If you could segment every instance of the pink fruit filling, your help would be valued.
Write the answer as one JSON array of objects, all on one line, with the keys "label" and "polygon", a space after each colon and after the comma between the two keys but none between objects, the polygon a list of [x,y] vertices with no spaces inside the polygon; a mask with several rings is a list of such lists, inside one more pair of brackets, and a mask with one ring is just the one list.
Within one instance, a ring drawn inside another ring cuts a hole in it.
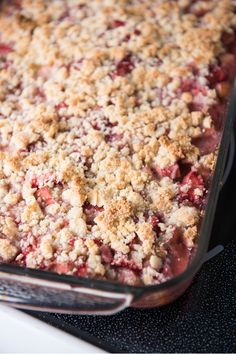
[{"label": "pink fruit filling", "polygon": [[236,73],[236,18],[235,3],[226,0],[196,1],[163,1],[155,0],[107,1],[91,0],[83,3],[79,0],[51,1],[12,1],[2,0],[0,16],[0,193],[0,262],[80,277],[93,278],[125,283],[133,286],[159,284],[185,271],[197,246],[200,226],[203,218],[225,120],[228,99]]},{"label": "pink fruit filling", "polygon": [[4,43],[0,43],[0,57],[2,56],[4,57],[12,51],[12,48],[8,45]]},{"label": "pink fruit filling", "polygon": [[119,27],[125,26],[125,22],[120,20],[115,20],[111,22],[108,28],[111,29],[113,29]]},{"label": "pink fruit filling", "polygon": [[180,185],[180,200],[183,201],[185,200],[189,202],[200,206],[203,203],[205,194],[205,189],[203,180],[202,176],[197,173],[193,171],[190,172],[184,177]]},{"label": "pink fruit filling", "polygon": [[168,277],[182,273],[186,268],[189,262],[190,254],[189,250],[185,243],[180,231],[176,229],[173,236],[167,244],[166,248],[167,246],[168,257],[164,266],[163,271]]},{"label": "pink fruit filling", "polygon": [[180,173],[179,166],[176,162],[174,165],[164,168],[161,169],[158,165],[156,168],[157,174],[161,177],[169,177],[173,180],[174,180],[179,177],[180,177]]},{"label": "pink fruit filling", "polygon": [[130,73],[131,73],[134,68],[134,64],[131,55],[127,55],[126,57],[118,62],[117,63],[114,71],[110,74],[112,79],[115,79],[115,77],[120,76],[124,76]]},{"label": "pink fruit filling", "polygon": [[99,213],[103,211],[103,208],[101,207],[95,206],[88,203],[87,202],[84,206],[84,213],[86,217],[86,221],[88,225],[93,225],[95,223],[94,220]]},{"label": "pink fruit filling", "polygon": [[53,197],[52,199],[52,195],[50,191],[47,187],[42,187],[44,188],[40,188],[37,192],[37,196],[47,205],[53,204],[54,202]]},{"label": "pink fruit filling", "polygon": [[220,133],[214,129],[210,128],[212,129],[206,129],[202,134],[202,135],[193,139],[192,142],[199,150],[201,155],[206,155],[214,152],[219,144],[220,138]]}]

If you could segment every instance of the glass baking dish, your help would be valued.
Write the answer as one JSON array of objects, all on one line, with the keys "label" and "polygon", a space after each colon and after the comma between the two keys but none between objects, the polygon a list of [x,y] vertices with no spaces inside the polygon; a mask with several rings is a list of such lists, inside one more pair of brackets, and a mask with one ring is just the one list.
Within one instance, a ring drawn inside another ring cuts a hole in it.
[{"label": "glass baking dish", "polygon": [[[122,310],[129,306],[138,307],[155,307],[167,304],[177,298],[187,289],[196,273],[202,265],[207,250],[214,218],[215,210],[218,198],[219,192],[229,173],[234,157],[234,144],[232,139],[232,135],[236,113],[236,82],[234,85],[229,103],[215,170],[212,181],[204,217],[201,227],[196,253],[188,267],[183,273],[159,285],[139,286],[130,286],[118,283],[107,281],[90,279],[58,274],[50,272],[18,267],[19,266],[0,264],[0,302],[20,308],[64,313],[79,314],[113,314]],[[227,164],[225,167],[228,151],[229,155]]]}]

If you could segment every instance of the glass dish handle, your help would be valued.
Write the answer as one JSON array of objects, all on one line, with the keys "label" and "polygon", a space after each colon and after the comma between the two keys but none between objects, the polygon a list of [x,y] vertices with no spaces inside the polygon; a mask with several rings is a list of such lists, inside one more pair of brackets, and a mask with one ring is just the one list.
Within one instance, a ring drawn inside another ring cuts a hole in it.
[{"label": "glass dish handle", "polygon": [[226,164],[223,175],[221,189],[227,181],[227,180],[229,176],[234,162],[235,154],[235,138],[233,130],[230,137],[230,142],[229,147],[228,156]]},{"label": "glass dish handle", "polygon": [[132,295],[128,293],[115,293],[111,291],[107,291],[71,284],[24,276],[16,274],[10,274],[0,270],[0,302],[4,303],[11,306],[25,309],[64,313],[79,314],[108,314],[110,315],[118,312],[130,306],[133,299]]}]

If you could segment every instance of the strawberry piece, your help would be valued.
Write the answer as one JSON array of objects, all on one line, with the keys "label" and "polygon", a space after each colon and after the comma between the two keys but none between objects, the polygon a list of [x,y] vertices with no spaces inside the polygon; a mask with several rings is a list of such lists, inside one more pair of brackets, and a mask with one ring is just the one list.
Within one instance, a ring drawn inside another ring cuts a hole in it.
[{"label": "strawberry piece", "polygon": [[83,207],[85,215],[86,215],[86,221],[88,225],[93,225],[95,224],[94,220],[97,216],[99,213],[103,211],[103,208],[101,207],[95,206],[89,203],[85,203],[84,207]]},{"label": "strawberry piece", "polygon": [[76,274],[76,275],[80,277],[86,277],[88,273],[87,265],[85,264],[80,265],[77,269]]},{"label": "strawberry piece", "polygon": [[196,97],[198,98],[194,98],[194,100],[188,105],[190,112],[202,111],[205,107],[205,105],[202,98]]},{"label": "strawberry piece", "polygon": [[38,186],[38,179],[35,175],[31,180],[31,185],[33,188],[37,188]]},{"label": "strawberry piece", "polygon": [[31,186],[34,188],[42,187],[49,182],[52,182],[54,184],[58,184],[59,182],[59,181],[55,175],[49,172],[39,176],[33,176],[31,179]]},{"label": "strawberry piece", "polygon": [[128,42],[130,40],[131,36],[130,34],[126,34],[122,41],[124,42]]},{"label": "strawberry piece", "polygon": [[8,54],[12,51],[12,49],[9,45],[2,43],[0,43],[0,57],[2,56],[6,56]]},{"label": "strawberry piece", "polygon": [[197,174],[198,173],[194,171],[190,171],[183,179],[182,184],[187,184],[191,186],[193,188],[199,188],[204,185],[203,180],[201,176]]},{"label": "strawberry piece", "polygon": [[24,263],[26,262],[26,258],[29,254],[35,250],[36,246],[37,245],[33,245],[29,244],[31,245],[26,246],[28,247],[22,248],[23,261]]},{"label": "strawberry piece", "polygon": [[160,229],[158,225],[159,221],[160,223],[159,216],[160,215],[155,214],[150,217],[150,222],[152,226],[153,230],[157,235],[158,237],[160,230]]},{"label": "strawberry piece", "polygon": [[125,26],[126,23],[123,21],[119,20],[115,20],[113,21],[109,24],[108,29],[112,29],[120,27]]},{"label": "strawberry piece", "polygon": [[61,102],[55,106],[55,109],[58,111],[63,108],[67,108],[68,106],[65,102]]},{"label": "strawberry piece", "polygon": [[116,64],[116,68],[111,74],[111,78],[113,79],[117,76],[124,76],[132,71],[134,67],[134,64],[133,64],[131,55],[127,55],[127,56]]},{"label": "strawberry piece", "polygon": [[22,253],[25,257],[30,253],[33,251],[33,246],[32,245],[28,245],[26,248],[22,249]]},{"label": "strawberry piece", "polygon": [[191,93],[193,97],[193,101],[188,105],[190,111],[202,111],[205,105],[204,100],[204,95],[205,97],[207,93],[207,89],[206,87],[199,84],[199,83],[192,79],[187,79],[183,80],[181,85],[180,88],[180,92],[189,92]]},{"label": "strawberry piece", "polygon": [[113,142],[122,140],[123,136],[123,134],[114,133],[110,133],[112,134],[105,135],[105,141],[107,142],[111,142],[111,143]]},{"label": "strawberry piece", "polygon": [[234,54],[226,53],[228,54],[224,54],[221,58],[221,64],[223,69],[230,81],[231,81],[235,78],[236,74],[236,53]]},{"label": "strawberry piece", "polygon": [[50,190],[46,187],[44,187],[40,188],[37,192],[37,196],[43,200],[46,204],[47,205],[53,204],[55,202],[53,198],[52,197]]},{"label": "strawberry piece", "polygon": [[159,219],[157,215],[152,215],[150,219],[151,224],[153,228],[156,228],[158,225]]},{"label": "strawberry piece", "polygon": [[75,244],[75,239],[71,239],[69,242],[69,243],[73,248]]},{"label": "strawberry piece", "polygon": [[225,81],[227,78],[227,76],[222,67],[217,66],[213,68],[210,73],[207,77],[210,87],[211,88],[216,88],[214,87],[218,84],[217,83]]},{"label": "strawberry piece", "polygon": [[236,54],[236,35],[233,31],[233,33],[230,33],[224,32],[222,36],[222,40],[227,49],[227,52],[229,52],[233,54]]},{"label": "strawberry piece", "polygon": [[[197,172],[193,171],[191,171],[184,177],[180,185],[179,194],[180,192],[180,201],[187,200],[197,205],[201,205],[203,203],[204,195],[204,183],[202,178]],[[195,190],[197,189],[201,191],[200,196],[198,192],[196,195]]]},{"label": "strawberry piece", "polygon": [[204,95],[206,95],[206,87],[201,85],[195,80],[190,78],[185,78],[187,79],[182,80],[182,82],[180,86],[180,91],[183,92],[190,92],[195,96],[201,93]]},{"label": "strawberry piece", "polygon": [[181,83],[180,88],[181,92],[191,92],[195,86],[195,82],[194,80],[190,78],[185,78],[187,79],[183,79]]},{"label": "strawberry piece", "polygon": [[226,47],[227,46],[228,46],[232,44],[235,40],[235,33],[224,32],[222,35],[222,41]]},{"label": "strawberry piece", "polygon": [[193,96],[199,96],[197,95],[202,94],[204,96],[208,95],[207,94],[207,90],[205,86],[197,85],[192,91]]},{"label": "strawberry piece", "polygon": [[156,170],[157,174],[161,177],[169,177],[174,180],[175,179],[180,177],[180,171],[178,163],[176,163],[173,165],[162,169],[158,166],[156,166]]},{"label": "strawberry piece", "polygon": [[36,246],[36,244],[30,244],[26,247],[23,246],[21,252],[23,256],[20,260],[19,262],[22,266],[26,267],[26,259],[29,254],[35,250]]},{"label": "strawberry piece", "polygon": [[135,29],[134,32],[135,35],[137,36],[141,35],[141,31],[137,29]]},{"label": "strawberry piece", "polygon": [[173,236],[168,242],[166,246],[168,254],[167,257],[167,262],[164,267],[163,270],[164,275],[169,276],[175,276],[183,272],[187,267],[189,262],[190,254],[190,253],[184,241],[183,237],[181,233],[177,228],[174,232]]},{"label": "strawberry piece", "polygon": [[93,239],[94,243],[98,246],[100,247],[102,245],[102,241],[98,239]]},{"label": "strawberry piece", "polygon": [[113,253],[111,248],[107,245],[103,245],[100,247],[101,257],[104,263],[111,264],[113,260]]},{"label": "strawberry piece", "polygon": [[204,155],[209,154],[215,151],[219,143],[221,135],[220,132],[219,132],[212,128],[208,129],[207,128],[203,134],[202,132],[202,135],[193,139],[192,140],[192,144],[196,146],[199,150],[201,155]]},{"label": "strawberry piece", "polygon": [[218,130],[220,130],[222,127],[224,121],[226,108],[225,105],[226,104],[218,103],[213,105],[209,108],[209,113],[211,117],[214,122],[214,127]]},{"label": "strawberry piece", "polygon": [[54,269],[57,273],[62,274],[66,274],[72,269],[72,265],[68,262],[64,263],[57,263],[54,267]]}]

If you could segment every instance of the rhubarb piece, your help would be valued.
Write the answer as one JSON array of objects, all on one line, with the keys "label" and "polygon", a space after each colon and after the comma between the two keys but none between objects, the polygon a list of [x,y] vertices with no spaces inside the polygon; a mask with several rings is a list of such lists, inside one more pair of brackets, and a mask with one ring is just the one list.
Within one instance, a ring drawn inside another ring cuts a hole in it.
[{"label": "rhubarb piece", "polygon": [[160,229],[158,225],[159,221],[160,222],[159,218],[160,220],[160,216],[156,214],[152,215],[150,218],[150,222],[154,231],[155,231],[156,235],[159,236]]},{"label": "rhubarb piece", "polygon": [[166,247],[168,254],[167,261],[165,266],[164,273],[169,276],[176,276],[182,273],[187,267],[189,262],[190,254],[188,249],[184,241],[183,237],[181,233],[178,229],[176,229],[172,237],[168,243],[167,243]]},{"label": "rhubarb piece", "polygon": [[55,272],[59,273],[60,274],[66,274],[71,271],[72,267],[71,263],[67,262],[63,263],[57,263],[54,267]]},{"label": "rhubarb piece", "polygon": [[120,20],[114,20],[109,24],[108,29],[112,29],[125,26],[125,22]]},{"label": "rhubarb piece", "polygon": [[84,207],[83,207],[85,215],[86,215],[86,221],[88,225],[93,225],[95,224],[94,220],[98,215],[99,213],[103,211],[103,208],[101,207],[96,206],[92,205],[89,203],[85,203]]},{"label": "rhubarb piece", "polygon": [[12,48],[8,45],[4,43],[0,43],[0,57],[4,57],[7,56],[11,51],[12,53]]},{"label": "rhubarb piece", "polygon": [[[214,127],[218,130],[222,129],[223,121],[224,123],[224,118],[226,113],[226,109],[225,104],[219,103],[218,104],[212,105],[209,109],[209,113],[214,123]],[[214,136],[214,133],[213,134]]]},{"label": "rhubarb piece", "polygon": [[101,257],[102,257],[103,262],[108,263],[106,264],[111,264],[113,260],[113,253],[111,248],[110,247],[106,245],[101,245],[103,246],[100,246]]},{"label": "rhubarb piece", "polygon": [[225,72],[222,67],[216,66],[210,72],[210,74],[207,78],[209,82],[209,84],[211,88],[215,88],[217,84],[226,80],[227,78],[227,76]]},{"label": "rhubarb piece", "polygon": [[47,205],[53,204],[55,202],[50,191],[47,187],[44,187],[37,190],[37,194],[38,198],[41,198],[45,203]]},{"label": "rhubarb piece", "polygon": [[112,79],[115,79],[116,76],[124,76],[130,73],[131,73],[134,68],[134,66],[131,55],[127,55],[127,56],[116,64],[116,68],[115,69],[111,74]]},{"label": "rhubarb piece", "polygon": [[193,145],[195,145],[199,150],[201,155],[205,155],[214,152],[219,144],[221,134],[217,131],[213,129],[206,129],[201,136],[197,137],[192,140]]},{"label": "rhubarb piece", "polygon": [[204,187],[204,183],[202,177],[197,173],[198,172],[192,171],[184,177],[180,185],[180,190],[179,188],[180,194],[180,201],[182,201],[186,200],[197,205],[202,205],[202,204],[204,200],[204,191],[205,191]]},{"label": "rhubarb piece", "polygon": [[86,264],[83,264],[79,266],[76,271],[76,275],[80,277],[86,277],[88,274],[88,269]]},{"label": "rhubarb piece", "polygon": [[180,171],[178,163],[177,163],[173,165],[165,168],[161,168],[158,166],[156,166],[156,170],[158,175],[161,177],[169,177],[173,179],[174,180],[180,177]]}]

